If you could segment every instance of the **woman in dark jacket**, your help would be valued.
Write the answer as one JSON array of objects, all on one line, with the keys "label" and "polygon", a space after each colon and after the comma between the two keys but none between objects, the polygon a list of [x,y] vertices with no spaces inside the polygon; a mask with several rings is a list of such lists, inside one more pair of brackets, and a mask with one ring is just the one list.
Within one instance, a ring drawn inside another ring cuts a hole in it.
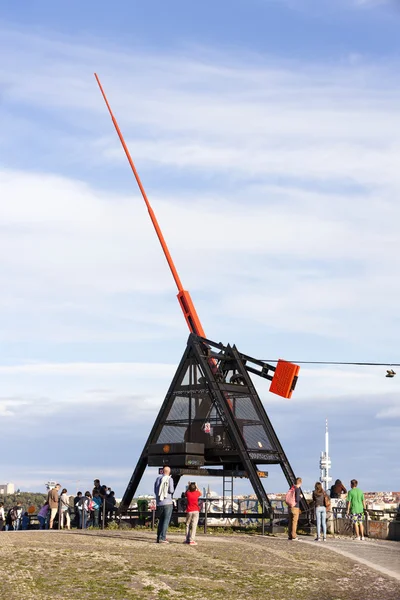
[{"label": "woman in dark jacket", "polygon": [[321,526],[322,528],[323,541],[326,542],[326,535],[327,529],[326,524],[327,510],[330,506],[329,499],[324,490],[320,482],[316,482],[312,498],[315,509],[316,518],[317,534],[315,541],[320,541],[321,537],[320,538]]}]

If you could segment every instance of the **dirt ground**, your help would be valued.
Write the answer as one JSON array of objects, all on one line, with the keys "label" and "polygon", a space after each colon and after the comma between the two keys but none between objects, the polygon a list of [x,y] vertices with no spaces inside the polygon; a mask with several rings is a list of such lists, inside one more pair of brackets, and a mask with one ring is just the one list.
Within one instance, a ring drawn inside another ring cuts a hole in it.
[{"label": "dirt ground", "polygon": [[8,600],[85,599],[104,598],[111,599],[175,599],[212,600],[216,599],[321,600],[400,600],[400,582],[384,577],[362,565],[330,552],[322,552],[320,547],[269,537],[263,538],[239,534],[227,536],[198,536],[198,546],[183,545],[183,535],[169,535],[170,545],[156,544],[152,533],[144,531],[81,532],[29,531],[0,533],[0,597]]}]

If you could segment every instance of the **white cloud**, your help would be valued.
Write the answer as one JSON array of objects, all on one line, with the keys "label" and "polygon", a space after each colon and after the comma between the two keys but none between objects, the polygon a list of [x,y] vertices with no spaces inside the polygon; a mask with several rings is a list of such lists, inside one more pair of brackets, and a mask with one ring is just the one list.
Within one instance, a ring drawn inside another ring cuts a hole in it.
[{"label": "white cloud", "polygon": [[[159,217],[185,282],[195,293],[212,289],[213,312],[235,316],[245,313],[248,319],[266,322],[279,329],[345,336],[358,324],[363,327],[367,313],[378,313],[383,302],[387,311],[395,311],[399,284],[392,274],[400,259],[395,251],[400,240],[396,224],[397,205],[391,204],[391,218],[379,209],[379,197],[363,200],[363,209],[358,198],[346,210],[345,199],[290,189],[286,192],[273,187],[260,191],[270,202],[241,206],[236,194],[230,204],[224,196],[213,198],[208,194],[202,201],[197,193],[186,205],[167,196],[156,198]],[[0,218],[3,233],[0,243],[2,257],[0,277],[4,291],[0,302],[10,315],[28,311],[38,316],[20,328],[8,319],[3,328],[3,339],[20,339],[31,334],[60,339],[121,341],[154,335],[154,327],[172,332],[182,322],[178,310],[173,307],[173,283],[140,200],[114,194],[108,196],[72,180],[50,176],[7,171],[0,174],[0,184],[8,203]],[[129,308],[123,298],[128,294],[137,296]],[[111,329],[105,326],[106,320],[115,321],[117,312],[118,325]],[[369,326],[378,328],[382,323],[373,316]],[[202,234],[193,237],[192,222]],[[335,214],[330,215],[328,201],[335,206]],[[158,301],[165,296],[171,301],[166,305]],[[69,315],[67,322],[61,317],[63,313]]]},{"label": "white cloud", "polygon": [[376,415],[378,419],[400,419],[400,404],[398,403],[396,404],[388,407],[384,409],[379,411]]},{"label": "white cloud", "polygon": [[[389,323],[400,287],[392,274],[398,266],[398,206],[394,199],[400,190],[396,129],[399,88],[395,65],[304,65],[251,56],[236,61],[193,48],[191,57],[163,56],[104,49],[89,45],[3,32],[2,43],[16,49],[0,73],[9,105],[19,113],[40,106],[45,113],[55,114],[66,134],[73,122],[75,135],[67,161],[90,160],[92,172],[100,174],[107,160],[116,160],[113,169],[129,177],[128,168],[90,71],[100,63],[109,97],[127,133],[135,160],[162,178],[164,166],[199,183],[202,191],[182,190],[157,182],[151,197],[185,283],[211,313],[213,321],[246,315],[246,319],[271,324],[276,330],[318,333],[325,336],[353,337],[369,327],[373,335],[392,338],[392,332],[384,327],[378,313],[384,303]],[[16,315],[28,308],[36,317],[19,327],[9,320],[3,329],[3,339],[21,340],[40,333],[45,340],[121,342],[173,334],[181,321],[179,312],[171,309],[173,284],[133,181],[131,195],[105,190],[70,177],[2,169],[0,185],[7,202],[1,216],[2,306]],[[212,302],[204,300],[209,289]]]},{"label": "white cloud", "polygon": [[162,378],[173,375],[174,365],[153,363],[127,363],[38,363],[11,365],[0,365],[0,375],[18,376],[21,374],[43,376],[85,376],[89,377],[101,375],[102,376],[135,376],[141,378],[147,378],[151,375],[154,379]]}]

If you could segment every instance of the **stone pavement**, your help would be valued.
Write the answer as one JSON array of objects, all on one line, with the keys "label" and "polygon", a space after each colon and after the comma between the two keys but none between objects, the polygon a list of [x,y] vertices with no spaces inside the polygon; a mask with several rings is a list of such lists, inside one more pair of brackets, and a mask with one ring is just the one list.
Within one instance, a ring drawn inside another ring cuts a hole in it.
[{"label": "stone pavement", "polygon": [[311,544],[318,547],[318,552],[335,552],[369,567],[383,574],[394,578],[400,581],[400,543],[389,541],[370,539],[363,541],[354,540],[350,538],[335,538],[329,537],[326,543],[312,541],[311,537],[299,536],[301,543]]}]

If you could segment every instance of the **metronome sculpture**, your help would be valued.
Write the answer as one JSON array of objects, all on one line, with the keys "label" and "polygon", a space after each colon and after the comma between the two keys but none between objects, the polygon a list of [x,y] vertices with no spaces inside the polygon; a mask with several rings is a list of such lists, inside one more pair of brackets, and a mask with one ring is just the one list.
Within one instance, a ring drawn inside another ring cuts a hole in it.
[{"label": "metronome sculpture", "polygon": [[[128,149],[96,73],[96,79],[116,130],[139,187],[169,266],[178,289],[178,300],[190,331],[187,346],[167,394],[122,499],[121,508],[128,508],[132,500],[147,466],[171,466],[171,472],[176,486],[182,475],[223,477],[224,495],[228,490],[233,496],[233,477],[248,477],[260,502],[270,507],[270,502],[261,481],[268,474],[258,469],[260,465],[279,464],[290,486],[295,483],[295,475],[284,452],[250,377],[249,372],[271,380],[270,391],[283,397],[290,398],[297,382],[299,366],[280,359],[275,367],[239,352],[236,347],[213,342],[207,339],[189,293],[183,287],[177,271]],[[302,497],[303,509],[307,504]]]}]

